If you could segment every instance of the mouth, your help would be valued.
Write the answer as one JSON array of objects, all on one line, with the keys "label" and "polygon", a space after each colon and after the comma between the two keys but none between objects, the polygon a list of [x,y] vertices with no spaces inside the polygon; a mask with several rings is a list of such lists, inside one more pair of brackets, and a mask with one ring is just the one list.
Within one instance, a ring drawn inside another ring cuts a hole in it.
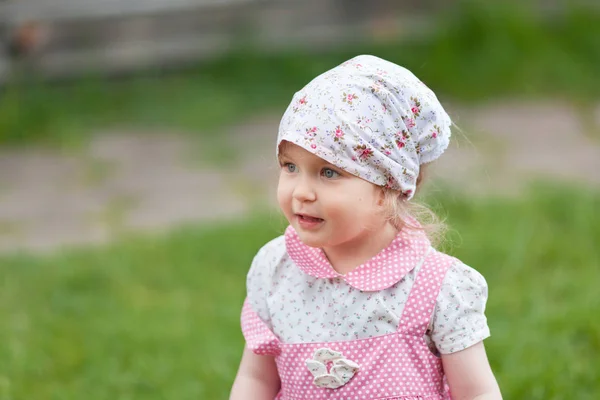
[{"label": "mouth", "polygon": [[321,218],[316,217],[306,214],[295,214],[297,218],[301,221],[307,222],[310,223],[317,223],[325,221]]},{"label": "mouth", "polygon": [[303,230],[318,230],[322,225],[324,223],[324,219],[306,214],[295,214],[297,226]]}]

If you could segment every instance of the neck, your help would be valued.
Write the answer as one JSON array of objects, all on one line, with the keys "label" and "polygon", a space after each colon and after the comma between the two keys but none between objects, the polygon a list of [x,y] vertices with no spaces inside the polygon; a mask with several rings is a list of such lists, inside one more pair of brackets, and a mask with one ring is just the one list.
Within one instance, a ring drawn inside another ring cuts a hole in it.
[{"label": "neck", "polygon": [[339,246],[324,248],[323,249],[331,265],[338,273],[343,274],[349,273],[357,267],[371,259],[389,245],[397,235],[398,231],[391,224],[386,222],[385,225],[375,231],[369,231],[352,241]]}]

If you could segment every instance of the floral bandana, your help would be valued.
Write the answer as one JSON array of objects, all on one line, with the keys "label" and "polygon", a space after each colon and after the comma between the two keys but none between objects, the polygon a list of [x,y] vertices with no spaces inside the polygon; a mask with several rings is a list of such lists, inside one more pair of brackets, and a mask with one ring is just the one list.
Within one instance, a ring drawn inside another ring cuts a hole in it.
[{"label": "floral bandana", "polygon": [[413,198],[420,165],[437,159],[449,145],[451,121],[432,91],[407,69],[374,56],[362,55],[349,60],[317,77],[295,94],[280,123],[277,144],[277,152],[282,141],[286,140],[299,146],[347,172],[377,185],[401,191],[407,199]]}]

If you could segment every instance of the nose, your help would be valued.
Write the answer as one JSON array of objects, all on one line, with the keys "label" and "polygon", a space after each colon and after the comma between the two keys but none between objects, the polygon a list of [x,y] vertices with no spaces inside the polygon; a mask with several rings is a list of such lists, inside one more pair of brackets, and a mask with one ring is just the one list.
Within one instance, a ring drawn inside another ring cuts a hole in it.
[{"label": "nose", "polygon": [[312,185],[310,181],[307,177],[303,177],[298,179],[295,186],[292,194],[293,198],[301,202],[312,201],[316,201],[316,193],[314,189],[314,185]]}]

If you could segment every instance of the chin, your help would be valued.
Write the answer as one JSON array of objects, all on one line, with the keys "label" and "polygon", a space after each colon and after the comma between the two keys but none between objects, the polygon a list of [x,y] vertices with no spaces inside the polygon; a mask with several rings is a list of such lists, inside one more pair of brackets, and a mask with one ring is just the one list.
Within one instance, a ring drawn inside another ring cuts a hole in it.
[{"label": "chin", "polygon": [[300,230],[296,230],[301,241],[306,245],[310,247],[321,248],[326,244],[325,241],[324,241],[319,238],[314,236],[315,235],[305,233]]}]

